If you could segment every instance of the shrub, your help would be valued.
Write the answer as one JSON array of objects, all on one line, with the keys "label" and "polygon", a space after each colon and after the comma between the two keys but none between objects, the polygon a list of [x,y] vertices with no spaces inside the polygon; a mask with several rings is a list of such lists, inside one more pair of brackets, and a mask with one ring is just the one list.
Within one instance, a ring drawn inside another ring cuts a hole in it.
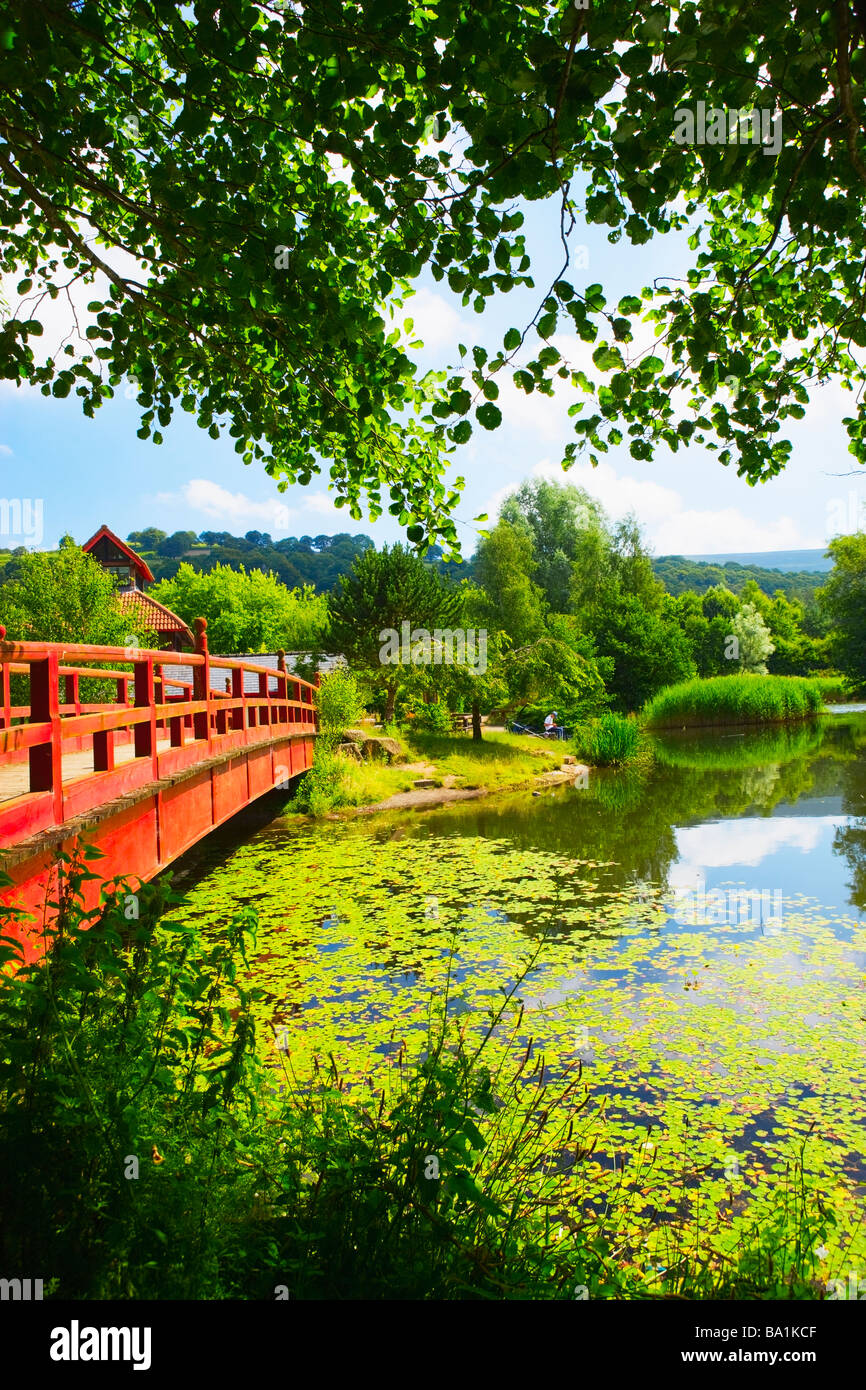
[{"label": "shrub", "polygon": [[581,726],[576,730],[572,741],[576,753],[592,764],[598,766],[618,765],[632,759],[638,754],[640,743],[640,732],[635,720],[609,711],[596,720]]},{"label": "shrub", "polygon": [[803,718],[820,711],[823,702],[821,689],[816,681],[807,678],[742,674],[689,681],[666,688],[645,705],[642,715],[645,726],[653,728],[703,726],[773,722]]},{"label": "shrub", "polygon": [[331,743],[339,741],[345,731],[358,723],[364,715],[364,709],[356,677],[347,667],[337,667],[323,677],[317,696],[320,742]]},{"label": "shrub", "polygon": [[413,730],[430,733],[451,734],[451,721],[449,711],[446,704],[440,700],[431,703],[417,705]]}]

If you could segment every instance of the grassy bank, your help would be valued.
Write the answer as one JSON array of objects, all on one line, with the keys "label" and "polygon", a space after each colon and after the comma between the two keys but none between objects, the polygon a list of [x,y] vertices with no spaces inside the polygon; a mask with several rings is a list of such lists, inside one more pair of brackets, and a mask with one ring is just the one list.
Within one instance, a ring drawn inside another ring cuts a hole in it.
[{"label": "grassy bank", "polygon": [[5,1200],[0,1249],[4,1271],[49,1271],[48,1298],[428,1299],[805,1298],[820,1296],[813,1249],[826,1235],[822,1203],[798,1158],[777,1180],[775,1212],[758,1228],[743,1217],[724,1216],[691,1169],[678,1201],[695,1225],[647,1205],[643,1190],[653,1164],[650,1144],[636,1141],[617,1192],[600,1199],[592,1127],[583,1117],[589,1093],[579,1065],[553,1076],[524,1040],[516,994],[533,963],[530,959],[485,1028],[475,1035],[447,1019],[450,972],[435,992],[424,1046],[394,1045],[389,1063],[364,1085],[346,1085],[334,1058],[298,1075],[283,1041],[277,1054],[257,1032],[247,970],[257,923],[248,908],[213,939],[186,922],[165,883],[113,895],[102,918],[80,908],[81,873],[73,865],[60,928],[48,962],[0,979],[0,1187]]},{"label": "grassy bank", "polygon": [[641,718],[648,729],[772,723],[805,718],[820,711],[823,701],[821,688],[816,680],[797,677],[746,675],[733,675],[706,679],[695,679],[665,688],[644,706]]},{"label": "grassy bank", "polygon": [[412,732],[398,736],[408,765],[374,760],[359,762],[338,752],[334,746],[322,741],[317,745],[314,767],[303,779],[288,809],[315,815],[342,808],[376,804],[395,795],[412,790],[416,779],[430,779],[458,789],[481,789],[492,792],[526,785],[541,772],[559,767],[570,746],[563,742],[551,742],[502,732],[486,733],[480,743],[468,736]]}]

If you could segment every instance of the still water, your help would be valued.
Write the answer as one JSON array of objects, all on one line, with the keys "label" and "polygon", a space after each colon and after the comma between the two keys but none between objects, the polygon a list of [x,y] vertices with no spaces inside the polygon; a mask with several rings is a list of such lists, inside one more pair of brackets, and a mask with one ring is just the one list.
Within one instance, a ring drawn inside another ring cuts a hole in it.
[{"label": "still water", "polygon": [[211,838],[178,865],[177,883],[189,896],[184,910],[218,933],[234,910],[251,903],[260,919],[252,976],[265,993],[259,1009],[263,1050],[289,1057],[295,1073],[331,1053],[350,1084],[363,1085],[407,1038],[422,1046],[432,999],[469,1028],[482,1028],[501,1010],[497,1033],[513,1028],[543,1052],[551,1073],[580,1063],[589,1099],[580,1121],[595,1142],[599,1176],[651,1153],[655,1186],[641,1189],[649,1209],[668,1208],[686,1166],[745,1207],[779,1185],[797,1156],[828,1195],[838,1216],[833,1253],[866,1264],[862,1197],[866,1191],[866,926],[866,712],[849,710],[809,723],[770,731],[658,738],[653,768],[645,772],[594,772],[588,786],[511,794],[431,811],[312,823],[286,815],[254,828],[249,820]]}]

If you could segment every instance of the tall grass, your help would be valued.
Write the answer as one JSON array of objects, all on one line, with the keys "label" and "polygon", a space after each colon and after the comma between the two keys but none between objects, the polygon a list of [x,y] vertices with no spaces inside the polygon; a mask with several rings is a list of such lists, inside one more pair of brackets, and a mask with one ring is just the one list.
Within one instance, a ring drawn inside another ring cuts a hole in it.
[{"label": "tall grass", "polygon": [[851,701],[853,697],[847,679],[841,675],[813,676],[812,678],[819,687],[823,698],[826,703],[841,703]]},{"label": "tall grass", "polygon": [[578,727],[572,739],[572,745],[576,754],[596,766],[620,765],[636,757],[640,746],[640,729],[634,720],[609,711],[597,719]]},{"label": "tall grass", "polygon": [[665,688],[643,706],[642,719],[647,728],[662,728],[769,723],[804,718],[817,713],[822,707],[822,692],[817,680],[797,677],[748,675],[740,674],[706,679],[697,678]]},{"label": "tall grass", "polygon": [[335,809],[372,804],[413,788],[414,775],[398,765],[390,766],[383,762],[374,760],[357,761],[340,753],[334,746],[317,740],[313,767],[303,775],[288,805],[288,810],[320,817]]}]

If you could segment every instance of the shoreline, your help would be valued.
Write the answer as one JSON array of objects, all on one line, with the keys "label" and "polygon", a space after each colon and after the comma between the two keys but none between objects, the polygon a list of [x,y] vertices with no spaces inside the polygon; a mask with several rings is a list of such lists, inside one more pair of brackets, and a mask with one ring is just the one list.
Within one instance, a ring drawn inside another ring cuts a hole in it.
[{"label": "shoreline", "polygon": [[528,780],[524,779],[509,786],[460,788],[446,787],[419,789],[398,793],[382,801],[358,806],[347,806],[327,813],[321,819],[339,820],[360,815],[368,815],[397,810],[424,810],[452,803],[484,798],[495,795],[542,786],[560,785],[581,776],[588,776],[592,769],[587,763],[575,762],[539,774]]}]

